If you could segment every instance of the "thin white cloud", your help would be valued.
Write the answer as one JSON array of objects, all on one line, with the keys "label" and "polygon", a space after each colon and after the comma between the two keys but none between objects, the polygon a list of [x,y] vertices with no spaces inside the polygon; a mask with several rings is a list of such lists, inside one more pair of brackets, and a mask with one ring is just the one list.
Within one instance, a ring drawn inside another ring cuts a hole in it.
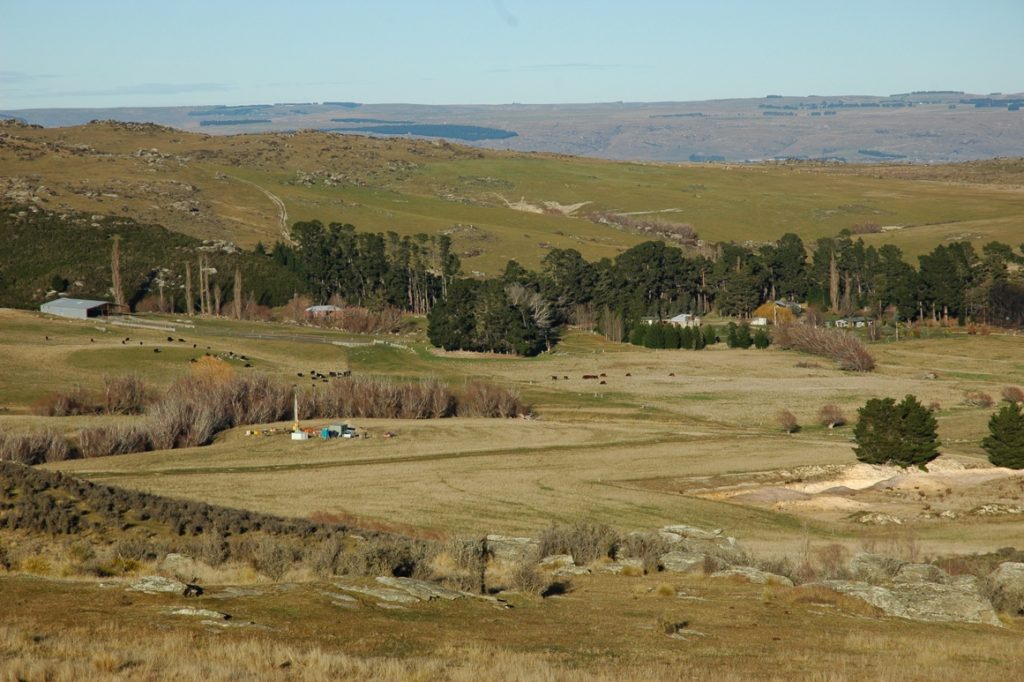
[{"label": "thin white cloud", "polygon": [[223,92],[233,90],[232,86],[222,83],[142,83],[102,89],[52,92],[52,95],[64,97],[69,96],[127,96],[150,95],[169,95],[199,92]]}]

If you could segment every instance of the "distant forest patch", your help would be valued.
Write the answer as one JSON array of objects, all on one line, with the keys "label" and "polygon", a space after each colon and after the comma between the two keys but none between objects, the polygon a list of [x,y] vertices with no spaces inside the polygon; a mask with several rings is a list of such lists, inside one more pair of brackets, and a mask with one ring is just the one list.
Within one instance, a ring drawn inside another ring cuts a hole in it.
[{"label": "distant forest patch", "polygon": [[361,103],[354,102],[334,101],[325,101],[322,105],[330,106],[334,106],[344,108],[352,109],[360,107]]},{"label": "distant forest patch", "polygon": [[331,118],[330,121],[343,123],[380,124],[405,125],[413,125],[415,121],[395,120],[369,118],[347,117],[341,118]]},{"label": "distant forest patch", "polygon": [[216,106],[208,109],[191,111],[187,115],[196,117],[201,116],[219,116],[230,115],[234,116],[264,113],[268,109],[272,108],[272,105],[242,105],[238,106]]},{"label": "distant forest patch", "polygon": [[396,124],[388,125],[355,126],[342,128],[329,128],[324,130],[335,132],[365,132],[383,135],[414,135],[426,137],[441,137],[466,141],[475,141],[491,139],[504,139],[519,136],[516,132],[501,129],[477,126],[450,124]]},{"label": "distant forest patch", "polygon": [[857,153],[869,157],[885,159],[902,159],[907,157],[901,154],[876,150],[860,149]]},{"label": "distant forest patch", "polygon": [[237,125],[260,124],[267,124],[272,123],[272,119],[225,119],[221,120],[204,120],[200,121],[200,126],[228,126]]}]

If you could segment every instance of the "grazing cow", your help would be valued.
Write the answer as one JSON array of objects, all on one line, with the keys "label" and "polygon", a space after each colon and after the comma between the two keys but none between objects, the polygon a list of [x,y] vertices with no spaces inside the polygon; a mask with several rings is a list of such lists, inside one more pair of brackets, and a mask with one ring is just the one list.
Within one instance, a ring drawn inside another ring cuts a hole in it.
[{"label": "grazing cow", "polygon": [[599,376],[602,378],[606,378],[607,377],[606,373],[601,373]]},{"label": "grazing cow", "polygon": [[190,361],[190,363],[196,363],[197,361],[197,359],[195,358],[191,358]]},{"label": "grazing cow", "polygon": [[563,376],[563,380],[567,380],[570,378],[567,376]]},{"label": "grazing cow", "polygon": [[167,342],[174,342],[174,338],[169,336],[167,337],[166,338]]},{"label": "grazing cow", "polygon": [[301,372],[298,372],[297,375],[298,377],[302,377],[305,375]]},{"label": "grazing cow", "polygon": [[194,349],[198,348],[197,347],[197,344],[194,343],[192,344]]},{"label": "grazing cow", "polygon": [[155,353],[159,353],[162,351],[158,348],[154,348],[153,351]]},{"label": "grazing cow", "polygon": [[630,377],[632,376],[631,373],[627,372],[625,375],[626,377]]},{"label": "grazing cow", "polygon": [[252,366],[252,364],[247,362],[247,363],[244,364],[245,369],[246,368],[251,368]]},{"label": "grazing cow", "polygon": [[599,379],[598,375],[588,374],[584,374],[586,375],[582,375],[582,379],[587,380]]},{"label": "grazing cow", "polygon": [[673,373],[669,373],[670,378],[671,377],[675,377],[675,374]]},{"label": "grazing cow", "polygon": [[187,342],[184,340],[186,339],[181,338],[177,338],[178,342],[183,343]]},{"label": "grazing cow", "polygon": [[47,336],[45,336],[45,340],[48,341],[50,340],[50,338],[47,334]]},{"label": "grazing cow", "polygon": [[344,370],[341,374],[341,376],[346,377],[352,376],[351,375],[351,370]]},{"label": "grazing cow", "polygon": [[558,376],[556,375],[552,375],[551,378],[552,380],[556,381],[558,380]]},{"label": "grazing cow", "polygon": [[603,380],[599,382],[599,383],[603,385],[607,383],[607,382]]},{"label": "grazing cow", "polygon": [[90,338],[90,343],[95,343],[95,339],[94,338]]}]

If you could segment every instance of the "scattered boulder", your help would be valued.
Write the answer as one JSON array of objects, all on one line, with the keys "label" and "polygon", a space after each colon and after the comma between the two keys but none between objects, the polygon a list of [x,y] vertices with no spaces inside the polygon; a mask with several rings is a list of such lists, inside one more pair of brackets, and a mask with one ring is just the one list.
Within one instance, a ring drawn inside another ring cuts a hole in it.
[{"label": "scattered boulder", "polygon": [[344,591],[364,595],[381,601],[386,603],[399,604],[420,602],[419,598],[403,590],[388,588],[378,588],[358,585],[347,583],[336,583],[335,586]]},{"label": "scattered boulder", "polygon": [[890,514],[879,512],[858,512],[850,517],[852,520],[865,525],[874,525],[878,526],[893,525],[902,525],[903,521],[900,518]]},{"label": "scattered boulder", "polygon": [[659,557],[658,564],[660,569],[665,571],[679,573],[689,573],[702,571],[705,563],[706,555],[702,553],[681,551],[671,551]]},{"label": "scattered boulder", "polygon": [[616,575],[625,573],[636,575],[642,575],[644,572],[644,563],[642,559],[636,558],[624,558],[619,560],[610,562],[598,562],[594,564],[594,571],[601,573],[608,573]]},{"label": "scattered boulder", "polygon": [[174,615],[180,615],[185,616],[198,617],[215,620],[230,620],[232,615],[208,609],[187,607],[171,609],[170,613]]},{"label": "scattered boulder", "polygon": [[901,560],[870,553],[857,553],[850,562],[850,571],[858,580],[874,584],[888,582],[906,562]]},{"label": "scattered boulder", "polygon": [[707,540],[720,538],[722,533],[722,529],[706,530],[683,524],[678,524],[663,527],[660,531],[660,535],[667,540],[671,542],[678,542],[684,539],[698,539]]},{"label": "scattered boulder", "polygon": [[557,570],[566,568],[575,567],[574,556],[567,554],[559,554],[557,555],[550,555],[541,559],[538,564],[539,568],[546,570]]},{"label": "scattered boulder", "polygon": [[465,598],[467,593],[451,590],[429,582],[400,577],[382,576],[375,578],[377,582],[391,588],[400,590],[418,599],[426,601],[437,599],[442,599],[450,601]]},{"label": "scattered boulder", "polygon": [[572,565],[555,569],[552,573],[553,577],[566,578],[570,578],[572,577],[591,574],[591,570],[586,567]]},{"label": "scattered boulder", "polygon": [[521,561],[539,546],[539,542],[535,539],[526,537],[517,537],[497,535],[487,535],[486,540],[488,549],[495,559],[512,562]]},{"label": "scattered boulder", "polygon": [[949,574],[933,564],[904,564],[897,571],[893,578],[893,582],[900,583],[928,583],[947,584],[951,578]]},{"label": "scattered boulder", "polygon": [[749,582],[755,584],[766,584],[781,585],[790,587],[794,586],[793,581],[787,577],[767,572],[751,567],[739,566],[741,567],[734,567],[713,573],[710,577],[717,578],[728,578],[737,577],[745,579]]},{"label": "scattered boulder", "polygon": [[991,604],[980,592],[977,581],[958,579],[946,584],[922,582],[914,583],[898,583],[889,588],[870,585],[864,582],[854,581],[828,580],[807,585],[823,587],[861,599],[889,615],[913,620],[931,622],[961,622],[986,624],[1001,627],[1002,625]]},{"label": "scattered boulder", "polygon": [[1003,562],[988,577],[989,588],[994,604],[1002,610],[1024,616],[1024,563],[1018,562]]},{"label": "scattered boulder", "polygon": [[168,578],[160,576],[142,576],[135,581],[128,589],[149,594],[167,593],[174,594],[183,594],[189,586],[178,580]]}]

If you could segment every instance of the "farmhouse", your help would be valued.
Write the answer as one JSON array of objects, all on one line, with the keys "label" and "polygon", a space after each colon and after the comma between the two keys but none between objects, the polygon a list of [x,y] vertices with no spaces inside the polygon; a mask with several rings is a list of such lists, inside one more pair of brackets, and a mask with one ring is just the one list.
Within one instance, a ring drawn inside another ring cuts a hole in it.
[{"label": "farmhouse", "polygon": [[52,315],[80,319],[86,319],[124,312],[123,307],[106,301],[68,298],[60,298],[44,303],[40,307],[40,311]]},{"label": "farmhouse", "polygon": [[840,328],[863,328],[873,321],[871,318],[857,316],[855,317],[841,318],[834,321],[833,326]]},{"label": "farmhouse", "polygon": [[668,323],[680,327],[698,327],[701,325],[701,321],[698,316],[688,313],[683,313],[673,317],[668,320]]}]

